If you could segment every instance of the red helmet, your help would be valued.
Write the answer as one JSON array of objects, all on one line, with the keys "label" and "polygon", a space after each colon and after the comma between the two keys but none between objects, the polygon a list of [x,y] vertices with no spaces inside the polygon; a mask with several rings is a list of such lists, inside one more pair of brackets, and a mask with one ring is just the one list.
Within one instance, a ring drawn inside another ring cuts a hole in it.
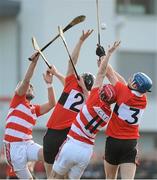
[{"label": "red helmet", "polygon": [[102,85],[104,86],[100,89],[99,96],[101,100],[110,104],[114,103],[116,100],[116,93],[114,88],[115,87],[110,84],[105,84],[107,85]]}]

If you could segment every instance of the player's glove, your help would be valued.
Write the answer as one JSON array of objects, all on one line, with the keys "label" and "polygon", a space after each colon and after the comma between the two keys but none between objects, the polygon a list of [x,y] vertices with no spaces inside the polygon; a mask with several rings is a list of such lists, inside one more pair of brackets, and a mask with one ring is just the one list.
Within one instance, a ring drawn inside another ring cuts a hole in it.
[{"label": "player's glove", "polygon": [[105,51],[103,46],[99,45],[97,45],[96,54],[97,56],[102,57],[102,56],[106,55]]}]

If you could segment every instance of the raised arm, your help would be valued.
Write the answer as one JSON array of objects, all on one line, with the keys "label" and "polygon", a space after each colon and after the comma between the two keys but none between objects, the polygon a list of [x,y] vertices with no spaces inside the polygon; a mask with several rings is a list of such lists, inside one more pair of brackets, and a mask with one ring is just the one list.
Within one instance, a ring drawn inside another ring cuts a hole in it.
[{"label": "raised arm", "polygon": [[42,105],[41,104],[40,113],[41,115],[46,113],[52,109],[55,105],[56,103],[54,90],[52,86],[52,81],[53,75],[47,70],[45,74],[43,74],[43,77],[45,82],[47,86],[48,92],[48,102]]},{"label": "raised arm", "polygon": [[88,97],[90,92],[88,91],[85,85],[83,78],[80,76],[80,79],[78,81],[79,86],[81,87],[84,95],[85,101]]},{"label": "raised arm", "polygon": [[[74,65],[76,65],[79,55],[81,48],[84,42],[90,35],[93,31],[94,30],[89,30],[85,32],[83,31],[82,30],[82,34],[73,51],[71,56],[72,58],[72,62],[73,60]],[[74,73],[74,71],[71,63],[69,59],[67,73],[66,75],[68,76]]]},{"label": "raised arm", "polygon": [[54,65],[51,65],[51,69],[49,68],[48,70],[50,73],[58,78],[64,87],[65,82],[65,78],[57,69]]},{"label": "raised arm", "polygon": [[33,75],[37,62],[39,58],[39,53],[37,56],[36,54],[38,53],[36,53],[32,55],[31,59],[32,59],[31,63],[30,63],[25,75],[24,78],[19,84],[15,91],[19,96],[21,96],[25,94],[26,94],[27,90],[29,86],[30,81]]},{"label": "raised arm", "polygon": [[115,50],[119,47],[120,43],[119,41],[116,41],[110,49],[110,46],[107,52],[107,53],[106,57],[105,55],[101,57],[101,63],[99,67],[98,72],[96,76],[95,82],[93,86],[94,87],[100,87],[102,86],[105,75],[106,75],[108,62],[110,58],[110,57]]},{"label": "raised arm", "polygon": [[123,83],[124,84],[126,84],[126,82],[124,78],[117,72],[116,72],[110,64],[108,64],[107,69],[106,76],[112,85],[114,85],[119,81]]}]

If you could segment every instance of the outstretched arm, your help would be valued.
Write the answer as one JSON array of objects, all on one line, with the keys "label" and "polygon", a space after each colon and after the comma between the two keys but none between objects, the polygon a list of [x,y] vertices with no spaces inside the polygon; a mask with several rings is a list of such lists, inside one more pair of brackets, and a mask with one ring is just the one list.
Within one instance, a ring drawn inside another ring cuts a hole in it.
[{"label": "outstretched arm", "polygon": [[[117,81],[119,81],[123,83],[124,84],[126,84],[126,82],[124,78],[117,72],[116,72],[110,64],[108,64],[107,69],[106,76],[112,85],[115,85]],[[101,59],[100,57],[104,55],[105,55],[105,51],[103,47],[104,46],[96,45],[98,46],[96,50],[96,55],[100,56],[99,57],[99,60],[98,58],[97,63],[98,67],[99,67],[101,63]]]},{"label": "outstretched arm", "polygon": [[[85,32],[83,31],[82,30],[82,34],[80,38],[79,39],[79,40],[74,49],[71,56],[72,58],[72,62],[73,60],[74,65],[76,65],[79,55],[81,48],[84,42],[90,35],[93,31],[94,30],[89,30]],[[74,71],[71,63],[69,59],[67,73],[66,75],[68,76],[74,73]]]},{"label": "outstretched arm", "polygon": [[40,113],[41,115],[46,113],[50,111],[55,105],[56,103],[54,90],[52,86],[52,81],[53,75],[47,70],[45,74],[43,74],[43,76],[44,80],[47,85],[48,93],[48,102],[42,105],[41,104]]},{"label": "outstretched arm", "polygon": [[86,87],[84,81],[82,77],[80,75],[80,79],[78,81],[79,86],[81,87],[84,95],[85,100],[88,98],[89,94],[89,92]]},{"label": "outstretched arm", "polygon": [[37,62],[39,58],[39,54],[38,53],[34,53],[31,58],[32,60],[27,70],[23,80],[22,80],[18,86],[15,91],[19,96],[21,96],[25,94],[26,94],[27,90],[29,86],[30,81],[33,75]]},{"label": "outstretched arm", "polygon": [[112,85],[114,85],[119,81],[123,83],[123,84],[127,84],[124,78],[117,72],[116,72],[110,64],[108,64],[107,69],[106,76]]},{"label": "outstretched arm", "polygon": [[51,65],[51,70],[49,67],[48,70],[50,73],[58,78],[64,87],[65,82],[65,78],[57,69],[54,65]]},{"label": "outstretched arm", "polygon": [[102,56],[101,59],[101,63],[99,67],[95,82],[93,86],[94,87],[100,87],[102,86],[105,75],[106,75],[108,62],[110,58],[110,57],[115,50],[119,47],[120,43],[120,41],[116,41],[111,48],[109,47],[108,51],[106,56]]}]

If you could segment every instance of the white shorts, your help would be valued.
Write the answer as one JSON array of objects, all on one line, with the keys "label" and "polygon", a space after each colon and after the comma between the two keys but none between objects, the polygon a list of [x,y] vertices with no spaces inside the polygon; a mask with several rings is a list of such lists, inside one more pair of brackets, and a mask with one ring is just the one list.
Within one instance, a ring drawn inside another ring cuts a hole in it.
[{"label": "white shorts", "polygon": [[90,145],[76,140],[71,138],[67,138],[66,142],[63,145],[60,150],[57,156],[53,166],[53,170],[60,175],[64,175],[68,174],[68,177],[71,179],[80,179],[85,169],[88,165],[90,160],[93,153],[93,145]]},{"label": "white shorts", "polygon": [[[9,165],[12,166],[17,175],[18,175],[18,172],[26,172],[25,174],[29,174],[25,171],[28,171],[27,162],[32,161],[37,161],[38,159],[38,154],[39,150],[43,147],[31,140],[30,141],[18,142],[4,143],[5,151],[6,158]],[[22,178],[24,178],[23,176]]]}]

